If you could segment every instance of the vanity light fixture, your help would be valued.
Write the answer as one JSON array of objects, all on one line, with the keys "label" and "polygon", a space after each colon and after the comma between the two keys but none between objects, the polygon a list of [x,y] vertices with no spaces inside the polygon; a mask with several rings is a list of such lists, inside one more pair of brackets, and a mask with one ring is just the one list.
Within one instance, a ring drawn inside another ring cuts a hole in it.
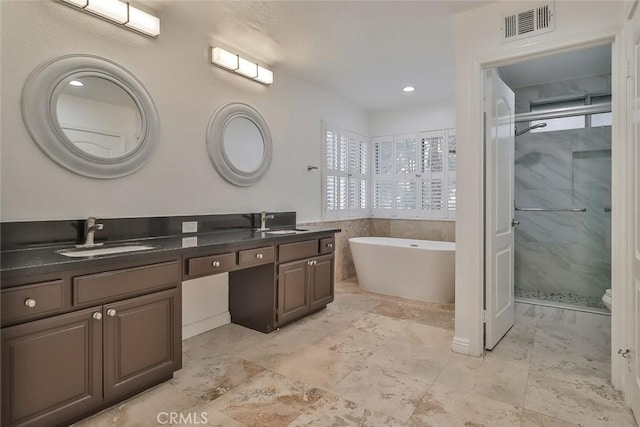
[{"label": "vanity light fixture", "polygon": [[63,3],[74,6],[82,10],[106,19],[111,22],[122,25],[127,28],[151,37],[155,37],[159,35],[160,31],[160,22],[159,18],[130,5],[129,3],[118,0],[59,0]]},{"label": "vanity light fixture", "polygon": [[415,87],[411,86],[407,86],[402,89],[405,92],[411,92],[415,91]]},{"label": "vanity light fixture", "polygon": [[69,83],[69,85],[76,87],[81,87],[85,85],[80,81],[76,80],[75,80],[71,80]]},{"label": "vanity light fixture", "polygon": [[128,20],[128,3],[125,3],[118,0],[89,0],[87,6],[84,7],[85,10],[120,24],[125,24]]},{"label": "vanity light fixture", "polygon": [[269,85],[273,83],[273,72],[255,63],[245,59],[236,54],[234,54],[218,47],[212,47],[211,56],[212,63],[228,70],[233,71],[241,75],[266,85]]}]

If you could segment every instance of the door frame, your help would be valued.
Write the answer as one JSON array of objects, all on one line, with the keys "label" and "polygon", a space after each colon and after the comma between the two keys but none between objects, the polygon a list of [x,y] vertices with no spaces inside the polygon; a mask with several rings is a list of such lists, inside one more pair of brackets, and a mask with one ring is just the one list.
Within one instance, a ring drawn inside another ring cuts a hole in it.
[{"label": "door frame", "polygon": [[[628,294],[630,273],[630,264],[628,255],[629,241],[627,234],[630,169],[628,165],[628,151],[626,110],[627,92],[626,70],[619,68],[625,60],[625,41],[620,26],[573,37],[567,37],[562,40],[552,39],[525,46],[516,46],[496,53],[474,57],[470,98],[474,100],[470,122],[471,133],[476,141],[484,141],[483,98],[483,77],[485,70],[554,54],[611,43],[612,49],[612,112],[613,116],[612,133],[612,285],[614,299],[621,301]],[[623,348],[628,341],[627,330],[628,308],[626,304],[614,303],[614,309],[612,313],[612,384],[622,390],[625,366],[624,360],[617,355],[617,348]],[[471,336],[476,335],[467,342],[453,340],[452,348],[456,351],[474,355],[484,354],[483,319],[485,285],[483,279],[481,287],[474,292],[475,304],[475,313],[468,313],[478,319],[473,330],[469,331]],[[479,233],[483,244],[478,250],[485,255],[485,215],[493,213],[486,205],[480,214],[479,223],[483,225]],[[486,174],[484,158],[479,159],[482,176]],[[481,200],[485,199],[486,190],[482,182],[480,186]],[[485,277],[483,264],[479,276]]]}]

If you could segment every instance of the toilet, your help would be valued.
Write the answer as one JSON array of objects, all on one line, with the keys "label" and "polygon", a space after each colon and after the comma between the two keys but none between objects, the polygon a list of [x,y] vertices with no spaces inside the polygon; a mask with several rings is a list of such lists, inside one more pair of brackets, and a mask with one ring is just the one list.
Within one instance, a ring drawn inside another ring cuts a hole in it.
[{"label": "toilet", "polygon": [[602,300],[605,305],[609,311],[611,311],[612,291],[611,289],[607,289],[605,292],[605,293],[602,298]]}]

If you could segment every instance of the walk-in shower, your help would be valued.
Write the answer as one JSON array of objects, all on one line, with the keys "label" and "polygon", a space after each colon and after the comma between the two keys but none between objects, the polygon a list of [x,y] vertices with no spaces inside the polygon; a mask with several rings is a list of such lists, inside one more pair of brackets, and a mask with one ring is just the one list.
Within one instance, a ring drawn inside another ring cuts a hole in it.
[{"label": "walk-in shower", "polygon": [[601,298],[610,287],[611,267],[611,106],[609,93],[548,100],[531,105],[531,112],[516,114],[515,163],[515,219],[518,224],[515,230],[515,296],[517,300],[526,301],[536,300],[552,305],[580,307],[584,309],[605,310]]}]

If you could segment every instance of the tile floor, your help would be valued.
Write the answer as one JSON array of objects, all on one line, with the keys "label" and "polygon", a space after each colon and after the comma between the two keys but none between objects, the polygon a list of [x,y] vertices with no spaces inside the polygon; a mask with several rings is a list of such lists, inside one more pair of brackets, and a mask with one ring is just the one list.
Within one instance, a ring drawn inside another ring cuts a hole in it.
[{"label": "tile floor", "polygon": [[[518,303],[516,324],[499,345],[482,359],[451,353],[454,310],[453,304],[431,304],[361,292],[355,282],[346,281],[336,285],[336,300],[324,310],[272,334],[266,335],[231,324],[184,341],[184,368],[172,380],[81,422],[79,426],[146,426],[169,425],[248,426],[462,426],[471,427],[488,426],[637,426],[631,413],[623,404],[621,395],[609,385],[610,353],[610,317]],[[172,412],[183,419],[169,417]]]}]

